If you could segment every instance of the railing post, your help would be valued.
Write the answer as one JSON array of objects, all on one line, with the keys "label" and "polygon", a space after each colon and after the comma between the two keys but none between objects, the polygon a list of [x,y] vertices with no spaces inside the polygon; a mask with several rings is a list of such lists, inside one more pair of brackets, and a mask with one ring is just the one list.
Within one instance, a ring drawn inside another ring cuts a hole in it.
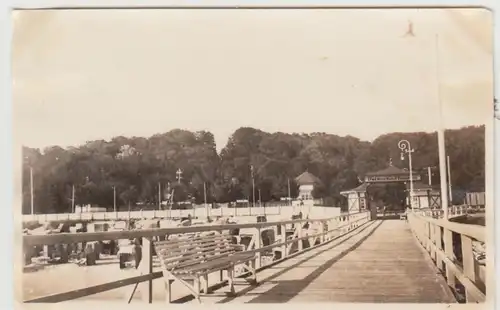
[{"label": "railing post", "polygon": [[441,227],[436,225],[435,228],[434,240],[436,247],[436,264],[439,270],[442,271],[443,271],[443,262],[440,254],[443,252],[442,243],[442,238]]},{"label": "railing post", "polygon": [[[151,274],[153,270],[153,265],[152,256],[153,258],[152,238],[144,237],[142,240],[142,256],[141,261],[139,266],[141,274],[145,275],[146,274]],[[140,284],[140,289],[143,301],[148,303],[152,303],[153,293],[153,280],[149,280],[144,282]]]},{"label": "railing post", "polygon": [[297,233],[298,243],[298,251],[302,251],[303,249],[303,243],[301,239],[303,235],[302,226],[302,222],[301,222],[297,224],[296,229],[298,229]]},{"label": "railing post", "polygon": [[[286,242],[287,238],[286,237],[286,224],[281,224],[281,241],[282,243]],[[281,247],[281,259],[286,258],[287,254],[287,246],[286,244]]]},{"label": "railing post", "polygon": [[[453,238],[452,231],[448,229],[444,228],[444,244],[446,257],[453,262],[454,261],[453,242]],[[454,274],[448,266],[446,266],[446,274],[448,285],[454,289],[455,289],[456,279]]]},{"label": "railing post", "polygon": [[[464,275],[468,278],[474,283],[476,283],[475,262],[473,254],[472,240],[469,236],[461,235],[462,258]],[[466,289],[466,298],[467,302],[474,302],[477,300],[473,300],[472,294]]]},{"label": "railing post", "polygon": [[432,223],[429,223],[429,248],[431,256],[431,259],[435,262],[437,262],[437,253],[435,245],[435,229],[438,227]]},{"label": "railing post", "polygon": [[321,244],[323,244],[324,243],[326,239],[325,236],[326,238],[325,229],[325,223],[324,221],[320,221],[320,233],[321,231],[320,240]]},{"label": "railing post", "polygon": [[429,254],[431,254],[431,258],[432,256],[432,251],[431,253],[432,247],[431,242],[432,244],[431,231],[431,224],[428,222],[425,223],[426,229],[425,228],[426,235],[426,249]]},{"label": "railing post", "polygon": [[[261,230],[259,226],[258,228],[256,228],[255,245],[255,249],[260,249],[262,246]],[[256,253],[256,267],[257,269],[261,267],[261,257],[262,255],[260,251]]]}]

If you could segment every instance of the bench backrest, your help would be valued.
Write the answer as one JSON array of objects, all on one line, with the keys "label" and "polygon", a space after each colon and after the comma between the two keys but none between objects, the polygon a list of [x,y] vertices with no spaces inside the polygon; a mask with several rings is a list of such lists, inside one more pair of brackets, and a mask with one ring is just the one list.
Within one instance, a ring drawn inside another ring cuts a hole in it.
[{"label": "bench backrest", "polygon": [[168,270],[178,269],[231,255],[238,251],[238,246],[232,243],[232,236],[228,233],[205,236],[183,236],[165,241],[154,242],[155,250],[164,268]]}]

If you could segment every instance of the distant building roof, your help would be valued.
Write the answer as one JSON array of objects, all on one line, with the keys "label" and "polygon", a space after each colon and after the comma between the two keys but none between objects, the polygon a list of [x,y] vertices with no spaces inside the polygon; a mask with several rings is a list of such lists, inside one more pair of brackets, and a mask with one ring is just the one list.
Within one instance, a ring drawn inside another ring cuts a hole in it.
[{"label": "distant building roof", "polygon": [[362,184],[355,188],[348,190],[347,190],[341,192],[342,196],[344,194],[356,192],[366,192],[368,187],[371,184],[366,183],[362,183]]},{"label": "distant building roof", "polygon": [[306,171],[294,179],[298,185],[309,185],[320,184],[322,183],[321,180],[314,175],[307,171]]},{"label": "distant building roof", "polygon": [[398,175],[409,175],[409,171],[407,170],[401,169],[394,166],[390,166],[386,168],[378,171],[366,173],[366,176],[379,176]]}]

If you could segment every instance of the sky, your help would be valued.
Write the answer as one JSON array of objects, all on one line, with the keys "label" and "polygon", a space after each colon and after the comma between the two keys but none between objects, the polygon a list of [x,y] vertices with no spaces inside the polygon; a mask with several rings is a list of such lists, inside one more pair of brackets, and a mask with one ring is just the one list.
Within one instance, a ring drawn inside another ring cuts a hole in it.
[{"label": "sky", "polygon": [[[14,128],[15,143],[42,148],[51,145],[76,146],[88,140],[109,139],[115,136],[149,136],[176,128],[211,131],[215,136],[218,150],[225,145],[229,136],[239,127],[249,126],[272,132],[325,132],[343,136],[350,135],[369,141],[387,132],[435,131],[439,123],[439,103],[443,106],[445,127],[450,128],[483,124],[492,116],[493,88],[492,18],[490,12],[477,9],[457,10],[179,10],[70,10],[22,11],[13,13],[14,26],[12,58]],[[414,36],[405,35],[411,22]]]}]

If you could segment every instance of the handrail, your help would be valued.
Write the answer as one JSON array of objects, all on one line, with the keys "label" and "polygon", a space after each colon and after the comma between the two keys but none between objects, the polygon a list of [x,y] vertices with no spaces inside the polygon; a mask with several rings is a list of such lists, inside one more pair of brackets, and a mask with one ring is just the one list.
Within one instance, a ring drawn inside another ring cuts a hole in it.
[{"label": "handrail", "polygon": [[[126,239],[161,236],[176,234],[226,230],[248,228],[256,228],[260,229],[277,225],[296,224],[304,223],[314,221],[327,221],[339,218],[348,218],[347,214],[324,219],[302,219],[272,222],[247,223],[237,224],[211,225],[200,225],[183,227],[163,228],[154,228],[137,230],[121,231],[94,232],[82,233],[63,233],[48,235],[23,235],[23,244],[27,246],[42,245],[66,244],[90,241],[98,241],[109,240]],[[351,217],[365,212],[350,214]]]},{"label": "handrail", "polygon": [[[485,228],[481,226],[456,223],[448,221],[444,219],[437,219],[411,212],[408,216],[408,221],[415,237],[429,254],[434,262],[438,269],[445,273],[448,284],[452,289],[456,289],[457,280],[462,284],[465,289],[467,302],[481,302],[485,301],[486,295],[485,267],[480,265],[474,255],[473,246],[473,241],[485,242]],[[454,234],[459,237],[460,241],[458,244],[458,238],[454,238]]]},{"label": "handrail", "polygon": [[481,242],[485,242],[486,234],[484,227],[476,225],[457,223],[448,221],[444,219],[437,219],[416,214],[416,216],[422,217],[428,222],[439,226],[447,229],[455,233],[462,235],[466,235],[476,240]]},{"label": "handrail", "polygon": [[[450,206],[448,209],[448,217],[457,217],[462,216],[467,214],[467,210],[468,206],[466,205],[453,205],[455,206]],[[421,214],[425,216],[436,217],[440,217],[444,215],[444,210],[442,209],[433,209],[428,208],[424,209],[418,209],[413,212],[415,212]]]},{"label": "handrail", "polygon": [[[256,269],[260,270],[272,264],[329,242],[338,238],[370,221],[370,212],[361,212],[351,214],[322,219],[305,219],[271,222],[219,225],[209,225],[173,228],[163,228],[127,231],[121,231],[90,233],[74,233],[47,235],[40,235],[22,236],[25,247],[41,245],[67,244],[92,241],[135,238],[142,237],[142,259],[138,268],[141,273],[131,277],[119,280],[75,290],[32,299],[24,302],[59,302],[87,296],[117,288],[147,282],[149,283],[140,290],[147,302],[152,303],[152,280],[161,276],[161,272],[152,270],[153,259],[152,237],[186,233],[229,230],[237,228],[250,229],[255,231],[248,237],[252,238],[244,251],[257,254]],[[271,227],[275,232],[275,241],[267,245],[263,245],[262,231]],[[263,253],[271,250],[281,253],[279,260],[270,262],[263,260]],[[286,228],[293,225],[293,233],[291,237],[287,234],[291,230]],[[135,288],[127,299],[130,302],[135,292]],[[309,247],[301,241],[309,240]],[[308,228],[304,228],[306,222],[310,224]]]}]

